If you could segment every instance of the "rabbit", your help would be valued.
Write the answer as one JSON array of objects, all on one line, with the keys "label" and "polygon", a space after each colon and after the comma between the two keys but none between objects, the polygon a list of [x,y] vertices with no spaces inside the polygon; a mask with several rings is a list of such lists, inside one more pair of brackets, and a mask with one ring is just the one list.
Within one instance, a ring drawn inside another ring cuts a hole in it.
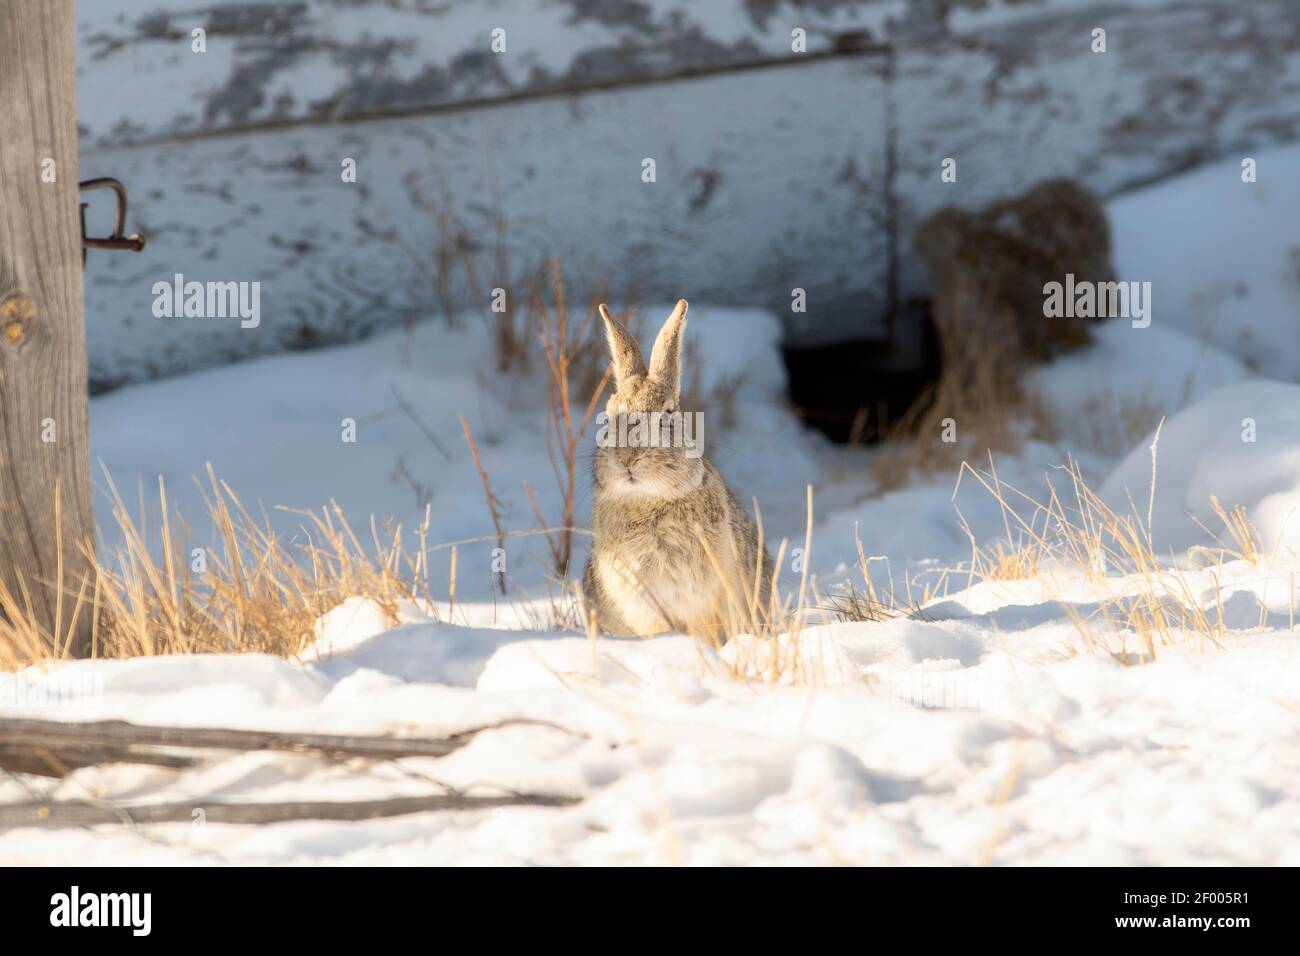
[{"label": "rabbit", "polygon": [[[718,469],[700,453],[692,454],[672,434],[673,419],[661,419],[666,423],[658,441],[641,448],[612,436],[599,442],[593,460],[593,542],[583,577],[584,599],[605,634],[646,637],[676,630],[720,645],[740,629],[755,626],[767,612],[773,565],[766,548],[761,548],[754,522],[725,483]],[[647,367],[636,339],[601,303],[599,307],[613,364],[615,390],[607,401],[603,428],[616,433],[618,417],[680,411],[682,346],[688,302],[680,299],[656,338]]]}]

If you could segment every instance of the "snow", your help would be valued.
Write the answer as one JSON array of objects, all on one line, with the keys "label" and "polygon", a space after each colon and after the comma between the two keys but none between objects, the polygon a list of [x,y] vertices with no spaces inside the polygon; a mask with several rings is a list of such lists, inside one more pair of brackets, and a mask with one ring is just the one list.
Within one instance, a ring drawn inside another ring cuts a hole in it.
[{"label": "snow", "polygon": [[[1294,145],[1250,156],[1257,161],[1257,182],[1242,182],[1242,157],[1212,165],[1118,199],[1109,205],[1120,280],[1153,282],[1154,323],[1183,330],[1243,359],[1252,369],[1265,376],[1294,382],[1300,375],[1300,219],[1281,211],[1300,209],[1300,184],[1290,172],[1300,161],[1300,146]],[[1180,197],[1195,193],[1196,202],[1180,202]]]},{"label": "snow", "polygon": [[1031,383],[1051,420],[1057,425],[1058,442],[1078,455],[1098,455],[1102,461],[1114,461],[1163,418],[1219,388],[1245,381],[1251,374],[1239,359],[1171,327],[1155,323],[1146,328],[1134,328],[1129,320],[1111,319],[1095,328],[1095,345],[1086,351],[1062,357],[1034,372]]},{"label": "snow", "polygon": [[[717,652],[682,634],[643,640],[599,639],[548,625],[544,548],[537,538],[511,538],[509,599],[490,599],[489,541],[462,547],[456,611],[403,602],[394,627],[384,609],[355,596],[324,615],[300,658],[218,655],[67,662],[0,676],[0,712],[61,719],[123,718],[143,723],[434,736],[526,717],[547,722],[490,728],[444,759],[329,762],[305,755],[258,753],[217,758],[184,771],[123,766],[80,770],[62,781],[0,777],[0,800],[97,797],[115,803],[353,799],[436,793],[440,783],[474,793],[533,791],[581,797],[574,807],[417,814],[363,822],[302,821],[255,828],[208,823],[58,830],[31,826],[0,833],[2,863],[307,864],[1300,864],[1300,752],[1294,740],[1300,636],[1295,620],[1300,464],[1300,385],[1254,378],[1262,365],[1191,335],[1171,291],[1188,282],[1184,261],[1134,253],[1132,208],[1155,221],[1197,203],[1209,170],[1116,203],[1121,272],[1157,284],[1153,326],[1106,323],[1091,347],[1041,370],[1032,381],[1053,432],[998,462],[999,478],[1036,494],[1048,469],[1072,454],[1109,501],[1147,501],[1151,434],[1162,415],[1153,532],[1160,552],[1213,543],[1183,512],[1215,528],[1208,495],[1244,508],[1269,546],[1256,562],[1182,553],[1168,577],[1214,627],[1171,633],[1148,653],[1141,636],[1106,619],[1152,585],[1144,576],[1055,567],[1023,580],[966,580],[970,546],[955,509],[982,543],[1003,535],[1002,509],[976,482],[923,481],[873,496],[867,451],[830,448],[783,407],[777,320],[762,311],[691,306],[695,368],[706,389],[744,371],[729,426],[710,420],[705,445],[743,500],[759,497],[770,536],[802,544],[804,485],[815,485],[817,508],[809,570],[821,596],[854,578],[858,539],[877,570],[921,588],[949,573],[947,591],[913,613],[882,622],[847,622],[819,613],[773,643],[741,636]],[[483,496],[456,419],[467,415],[513,532],[535,527],[521,481],[536,487],[544,514],[559,507],[542,436],[541,369],[493,378],[487,332],[468,316],[456,331],[436,319],[346,347],[272,357],[120,391],[92,402],[94,448],[127,496],[164,474],[172,500],[201,538],[206,534],[190,479],[208,462],[250,503],[312,509],[334,498],[356,521],[374,513],[414,526],[425,509],[397,466],[431,489],[431,543],[490,534]],[[1187,235],[1199,263],[1257,241],[1249,221],[1226,217],[1241,232]],[[395,385],[446,449],[445,455],[395,403]],[[271,510],[276,525],[292,534],[301,516]],[[341,420],[357,420],[357,443],[340,440]],[[1274,371],[1296,359],[1279,340]],[[446,552],[437,552],[433,579],[446,581]],[[1245,417],[1255,419],[1256,442],[1241,441]],[[668,309],[647,308],[648,328]]]},{"label": "snow", "polygon": [[[7,862],[274,863],[835,863],[1300,863],[1300,769],[1290,728],[1300,644],[1294,631],[1237,634],[1223,653],[1179,646],[1141,668],[1093,655],[1063,657],[1059,622],[1002,634],[961,621],[903,621],[821,628],[860,673],[819,687],[774,687],[737,680],[688,637],[600,642],[594,659],[587,641],[497,632],[505,642],[481,668],[475,690],[450,686],[429,670],[401,676],[367,666],[341,676],[257,658],[237,658],[253,691],[237,698],[219,658],[144,659],[101,666],[115,672],[103,700],[105,714],[188,724],[219,713],[228,725],[444,733],[516,715],[543,718],[562,727],[508,727],[486,733],[448,758],[359,767],[262,754],[234,757],[183,773],[125,768],[80,773],[49,787],[55,797],[80,797],[86,787],[115,800],[348,799],[428,792],[430,779],[454,786],[535,789],[585,796],[578,807],[555,810],[510,809],[464,814],[431,813],[364,823],[303,822],[259,828],[165,824],[145,833],[106,827],[87,832],[23,830],[0,835],[0,854]],[[429,635],[404,627],[389,636],[416,658],[429,649]],[[469,629],[445,628],[441,641],[469,643],[482,636]],[[210,695],[223,686],[233,696],[219,709]],[[0,788],[8,800],[24,794],[8,780]]]},{"label": "snow", "polygon": [[[1226,508],[1241,506],[1259,535],[1265,550],[1291,557],[1300,553],[1300,422],[1300,385],[1255,380],[1215,391],[1167,421],[1160,431],[1155,506],[1151,526],[1159,549],[1184,550],[1213,543],[1205,529],[1223,530],[1209,500],[1215,495]],[[1151,481],[1150,454],[1140,446],[1127,455],[1100,490],[1110,505],[1127,511],[1126,499],[1147,501]]]},{"label": "snow", "polygon": [[[203,476],[207,462],[255,510],[263,504],[277,530],[292,535],[303,525],[302,515],[275,508],[318,509],[335,500],[362,532],[372,513],[414,530],[424,517],[426,492],[431,509],[430,544],[488,537],[459,547],[458,589],[466,599],[487,598],[491,579],[492,530],[482,490],[457,417],[465,414],[512,531],[536,528],[522,482],[534,489],[542,512],[558,524],[561,500],[544,443],[546,421],[544,373],[540,360],[525,374],[496,375],[489,332],[479,316],[465,315],[459,329],[449,330],[439,319],[380,334],[355,345],[261,358],[147,385],[123,388],[92,402],[93,452],[128,502],[136,502],[138,485],[155,502],[160,474],[175,505],[199,529],[203,498],[194,476]],[[786,382],[777,346],[781,326],[765,310],[691,307],[689,363],[700,371],[701,394],[740,378],[731,402],[735,422],[729,427],[720,414],[705,417],[703,452],[721,466],[743,502],[758,495],[766,518],[797,531],[802,522],[804,485],[816,479],[819,441],[779,401]],[[506,545],[511,581],[535,597],[545,585],[543,540],[518,538]],[[588,463],[596,434],[592,427],[580,452],[579,507],[589,511]],[[432,576],[447,580],[450,549],[433,552]],[[114,528],[110,496],[97,499],[100,528]],[[668,314],[671,306],[643,306],[647,329]],[[343,442],[344,419],[356,421],[356,442]],[[418,423],[403,411],[398,395],[420,416]]]}]

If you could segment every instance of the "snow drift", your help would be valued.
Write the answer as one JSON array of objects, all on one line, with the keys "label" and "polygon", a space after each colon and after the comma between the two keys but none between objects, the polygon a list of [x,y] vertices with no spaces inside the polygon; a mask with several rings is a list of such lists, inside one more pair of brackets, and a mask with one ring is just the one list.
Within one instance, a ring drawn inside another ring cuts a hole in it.
[{"label": "snow drift", "polygon": [[[1165,423],[1160,433],[1151,528],[1156,549],[1178,551],[1214,543],[1209,531],[1222,534],[1222,524],[1212,508],[1211,497],[1216,497],[1226,509],[1241,505],[1268,553],[1300,554],[1300,399],[1300,385],[1255,380],[1215,390]],[[1102,487],[1101,496],[1120,514],[1131,511],[1129,501],[1140,502],[1139,513],[1144,515],[1150,492],[1152,473],[1150,450],[1142,444],[1127,455]]]}]

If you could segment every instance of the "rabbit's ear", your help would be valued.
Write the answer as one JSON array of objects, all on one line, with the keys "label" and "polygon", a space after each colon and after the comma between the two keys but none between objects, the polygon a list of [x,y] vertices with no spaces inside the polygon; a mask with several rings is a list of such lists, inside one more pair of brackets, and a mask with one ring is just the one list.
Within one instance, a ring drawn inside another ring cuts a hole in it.
[{"label": "rabbit's ear", "polygon": [[633,379],[642,378],[646,375],[646,369],[639,345],[629,331],[611,315],[606,305],[602,303],[598,309],[604,322],[609,350],[614,364],[616,389],[620,390]]},{"label": "rabbit's ear", "polygon": [[650,374],[668,386],[675,398],[679,397],[681,380],[681,344],[688,304],[686,300],[682,299],[677,302],[676,306],[661,329],[652,348],[649,370]]}]

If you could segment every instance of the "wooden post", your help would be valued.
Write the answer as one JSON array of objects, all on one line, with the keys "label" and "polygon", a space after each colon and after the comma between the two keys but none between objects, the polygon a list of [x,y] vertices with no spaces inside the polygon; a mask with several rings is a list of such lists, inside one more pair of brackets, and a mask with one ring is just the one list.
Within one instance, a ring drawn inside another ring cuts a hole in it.
[{"label": "wooden post", "polygon": [[[0,0],[0,579],[21,605],[28,595],[40,627],[62,644],[70,635],[73,654],[89,652],[90,612],[84,608],[77,629],[69,632],[69,618],[90,566],[81,549],[93,539],[81,239],[79,212],[73,0]],[[62,526],[56,526],[56,497]]]}]

